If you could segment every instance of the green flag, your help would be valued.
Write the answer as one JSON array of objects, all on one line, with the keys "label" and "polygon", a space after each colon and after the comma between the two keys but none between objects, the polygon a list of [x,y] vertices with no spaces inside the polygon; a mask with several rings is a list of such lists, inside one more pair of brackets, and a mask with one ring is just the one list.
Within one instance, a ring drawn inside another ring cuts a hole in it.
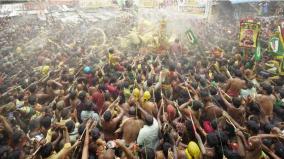
[{"label": "green flag", "polygon": [[254,57],[255,61],[260,61],[261,59],[261,46],[259,42],[257,43],[257,47],[255,51]]},{"label": "green flag", "polygon": [[278,57],[282,58],[284,54],[284,48],[282,43],[281,42],[280,38],[279,37],[279,33],[278,35],[276,34],[270,38],[269,43],[269,49],[270,51],[274,57]]},{"label": "green flag", "polygon": [[279,45],[279,38],[275,37],[272,37],[270,40],[269,45],[271,49],[272,52],[274,53],[278,53]]},{"label": "green flag", "polygon": [[193,44],[195,44],[197,41],[196,37],[192,31],[193,30],[189,29],[186,31],[186,35],[189,41]]}]

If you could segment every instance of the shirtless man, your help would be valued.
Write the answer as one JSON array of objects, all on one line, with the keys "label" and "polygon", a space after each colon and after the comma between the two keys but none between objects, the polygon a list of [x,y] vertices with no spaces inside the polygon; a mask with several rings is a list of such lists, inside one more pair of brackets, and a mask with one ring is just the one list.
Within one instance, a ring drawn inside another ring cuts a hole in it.
[{"label": "shirtless man", "polygon": [[245,120],[245,114],[246,110],[245,109],[241,104],[241,99],[239,97],[235,97],[232,99],[233,103],[234,104],[232,104],[226,100],[226,99],[223,94],[221,90],[219,88],[219,92],[220,96],[226,107],[226,109],[229,115],[237,122],[241,125],[243,125]]},{"label": "shirtless man", "polygon": [[222,116],[222,114],[223,110],[214,104],[211,97],[209,96],[209,92],[206,90],[201,90],[200,94],[201,98],[202,99],[205,106],[204,108],[204,112],[208,118],[209,121],[211,121]]},{"label": "shirtless man", "polygon": [[80,101],[79,100],[77,97],[77,92],[75,91],[71,91],[67,96],[66,94],[64,101],[66,106],[71,106],[73,112],[74,108],[75,110]]},{"label": "shirtless man", "polygon": [[178,75],[175,69],[176,69],[174,65],[172,64],[170,65],[168,70],[165,70],[161,71],[159,79],[159,82],[161,85],[162,90],[164,94],[167,98],[171,99],[173,90],[172,87],[172,85],[175,81],[178,82]]},{"label": "shirtless man", "polygon": [[113,119],[113,115],[110,110],[105,111],[103,115],[102,121],[101,123],[104,135],[105,140],[108,141],[113,140],[117,138],[117,135],[115,134],[114,133],[117,128],[120,121],[121,121],[124,114],[124,110],[118,106],[117,108],[119,109],[119,114],[114,118]]},{"label": "shirtless man", "polygon": [[140,129],[143,127],[144,123],[142,120],[138,119],[135,117],[136,113],[136,108],[134,107],[130,107],[129,110],[129,116],[124,118],[120,127],[121,127],[122,135],[123,136],[122,138],[125,142],[125,144],[131,145],[130,144],[135,142],[138,136]]},{"label": "shirtless man", "polygon": [[147,102],[142,103],[142,108],[153,116],[157,116],[158,110],[157,105],[154,103],[149,101],[145,101]]},{"label": "shirtless man", "polygon": [[260,120],[263,124],[264,122],[266,123],[270,121],[268,120],[271,120],[273,116],[273,106],[276,100],[275,96],[271,93],[273,93],[273,89],[271,85],[267,83],[263,83],[265,84],[262,84],[262,94],[258,94],[255,99],[257,104],[260,106],[261,113]]},{"label": "shirtless man", "polygon": [[239,147],[239,154],[245,159],[258,159],[263,158],[261,159],[266,159],[270,158],[266,155],[269,154],[273,158],[277,159],[281,159],[275,153],[268,149],[266,149],[267,147],[263,145],[262,140],[262,139],[267,138],[278,138],[279,136],[280,135],[268,134],[262,134],[248,138],[248,140],[246,140],[242,132],[241,131],[237,131],[236,135],[237,135]]},{"label": "shirtless man", "polygon": [[240,70],[235,70],[235,78],[232,78],[227,81],[227,85],[226,86],[225,91],[228,95],[232,97],[236,97],[239,96],[240,92],[241,89],[245,87],[245,83],[246,83],[245,81],[241,79],[242,74],[241,74]]}]

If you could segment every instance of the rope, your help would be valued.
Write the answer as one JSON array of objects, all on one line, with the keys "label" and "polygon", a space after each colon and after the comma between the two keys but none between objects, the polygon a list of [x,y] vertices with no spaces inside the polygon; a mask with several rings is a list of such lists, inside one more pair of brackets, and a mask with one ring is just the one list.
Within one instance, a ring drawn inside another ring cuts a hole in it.
[{"label": "rope", "polygon": [[221,149],[224,157],[224,150],[221,138],[220,139],[221,134],[219,129],[218,126],[218,121],[215,111],[213,112],[214,114],[214,116],[217,121],[217,130],[219,137],[218,138],[220,142],[221,146]]}]

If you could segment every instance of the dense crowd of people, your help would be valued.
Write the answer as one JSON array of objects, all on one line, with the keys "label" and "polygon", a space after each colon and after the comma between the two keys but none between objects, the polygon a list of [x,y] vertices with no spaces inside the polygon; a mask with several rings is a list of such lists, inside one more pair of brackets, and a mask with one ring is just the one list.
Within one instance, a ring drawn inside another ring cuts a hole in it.
[{"label": "dense crowd of people", "polygon": [[[92,45],[79,40],[81,34],[70,28],[56,23],[51,28],[61,32],[49,40],[50,44],[36,52],[28,54],[24,54],[17,44],[23,42],[18,36],[26,37],[26,41],[34,38],[48,24],[38,24],[28,23],[12,27],[6,24],[10,19],[6,19],[1,22],[1,44],[2,48],[11,47],[4,50],[0,60],[0,104],[0,159],[7,159],[37,158],[58,159],[70,158],[75,159],[111,159],[115,158],[136,159],[203,159],[207,158],[218,159],[224,158],[233,159],[262,159],[272,158],[279,159],[284,158],[284,98],[283,77],[271,79],[262,76],[261,72],[266,69],[264,64],[270,56],[259,62],[252,61],[251,55],[245,59],[237,50],[234,55],[202,53],[196,54],[184,47],[179,39],[164,48],[163,54],[152,53],[143,54],[138,51],[126,54],[118,49],[114,48],[103,49],[100,56],[86,56],[87,49],[85,45]],[[205,46],[206,37],[210,38],[211,30],[233,39],[237,30],[232,24],[227,27],[217,25],[205,25],[205,32],[197,33],[198,37],[204,36],[200,45]],[[69,39],[74,37],[79,38],[73,41]],[[276,29],[272,27],[267,30]]]}]

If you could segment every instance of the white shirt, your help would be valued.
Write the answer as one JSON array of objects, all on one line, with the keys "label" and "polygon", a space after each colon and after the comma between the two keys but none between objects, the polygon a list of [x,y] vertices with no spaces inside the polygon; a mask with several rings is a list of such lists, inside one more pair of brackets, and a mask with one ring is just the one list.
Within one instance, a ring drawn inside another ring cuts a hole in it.
[{"label": "white shirt", "polygon": [[144,147],[151,148],[155,149],[154,148],[157,143],[159,139],[158,136],[159,128],[157,120],[154,117],[153,120],[153,124],[150,126],[146,125],[145,124],[141,130],[140,128],[139,134],[137,140],[138,145],[142,145]]},{"label": "white shirt", "polygon": [[94,121],[99,121],[100,118],[98,114],[93,111],[84,111],[86,110],[82,111],[80,116],[82,121],[85,121],[91,118],[92,119],[96,120]]}]

